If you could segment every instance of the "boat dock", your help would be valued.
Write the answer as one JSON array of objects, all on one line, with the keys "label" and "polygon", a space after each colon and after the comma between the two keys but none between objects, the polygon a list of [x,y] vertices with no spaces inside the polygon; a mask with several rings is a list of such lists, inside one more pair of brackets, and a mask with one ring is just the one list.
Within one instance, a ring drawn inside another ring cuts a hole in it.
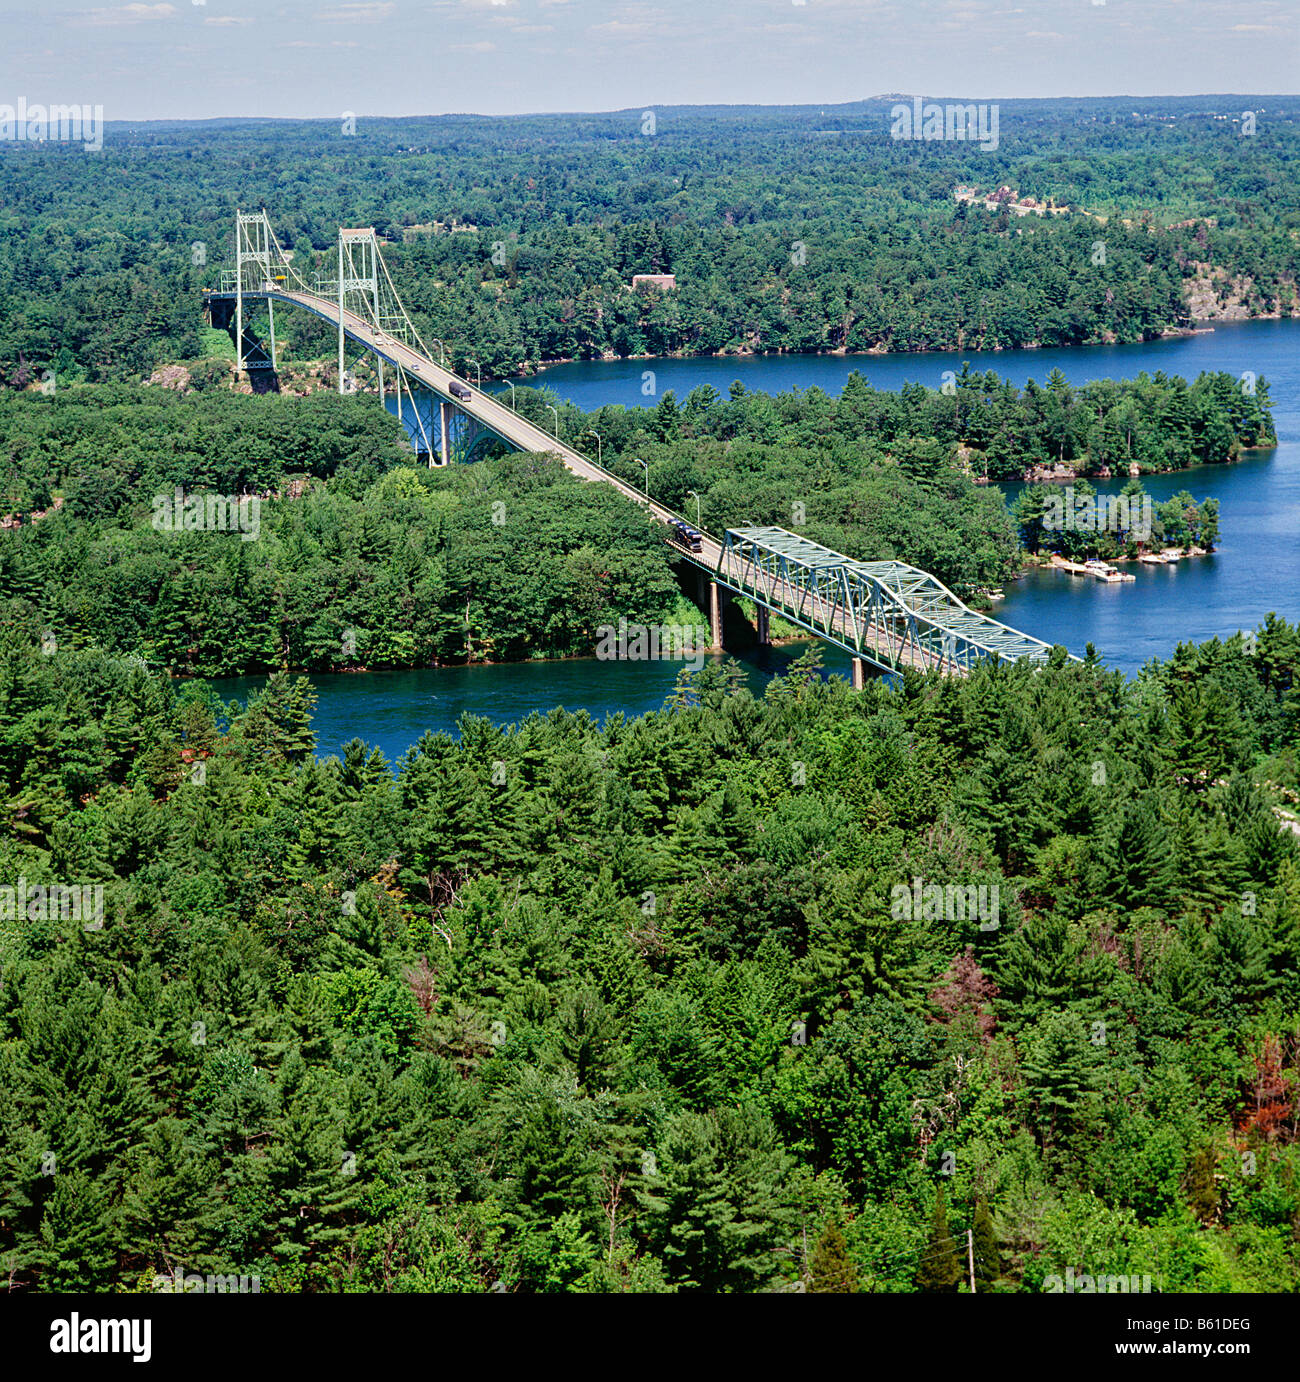
[{"label": "boat dock", "polygon": [[1117,570],[1116,568],[1098,560],[1093,560],[1083,563],[1072,562],[1053,554],[1052,566],[1075,575],[1089,576],[1108,583],[1117,583],[1137,580],[1134,574]]}]

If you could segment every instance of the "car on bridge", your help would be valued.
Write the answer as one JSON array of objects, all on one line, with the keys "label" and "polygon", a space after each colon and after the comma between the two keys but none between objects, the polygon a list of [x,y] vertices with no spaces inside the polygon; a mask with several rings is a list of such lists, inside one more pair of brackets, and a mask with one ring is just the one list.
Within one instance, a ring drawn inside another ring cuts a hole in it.
[{"label": "car on bridge", "polygon": [[702,534],[682,521],[674,520],[669,525],[669,541],[694,553],[699,553],[702,549]]},{"label": "car on bridge", "polygon": [[449,390],[454,397],[463,401],[467,401],[471,399],[472,395],[468,387],[456,380],[452,380],[449,386]]}]

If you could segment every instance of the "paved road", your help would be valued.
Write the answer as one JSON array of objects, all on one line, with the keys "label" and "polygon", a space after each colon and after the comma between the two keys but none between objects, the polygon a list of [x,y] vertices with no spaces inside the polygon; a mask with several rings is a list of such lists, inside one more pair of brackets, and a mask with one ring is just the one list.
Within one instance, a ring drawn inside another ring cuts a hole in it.
[{"label": "paved road", "polygon": [[[609,484],[667,525],[679,516],[498,401],[494,395],[473,387],[470,401],[455,399],[449,388],[453,380],[463,384],[465,380],[390,335],[379,332],[363,318],[345,309],[342,316],[346,332],[473,417],[505,440],[526,452],[556,454],[568,470],[585,480]],[[722,545],[714,537],[704,534],[701,553],[689,554],[673,549],[699,567],[750,590],[760,586],[753,569],[742,573],[734,556],[724,565]],[[866,630],[866,640],[878,650],[891,649],[895,659],[920,670],[937,667],[964,675],[966,668],[910,646],[899,649],[885,628],[871,623]],[[809,596],[786,581],[764,576],[760,585],[774,603],[808,618]],[[338,304],[309,293],[282,290],[274,294],[263,294],[291,301],[337,325],[339,318]],[[820,610],[822,619],[852,647],[854,627],[846,610],[839,606]]]}]

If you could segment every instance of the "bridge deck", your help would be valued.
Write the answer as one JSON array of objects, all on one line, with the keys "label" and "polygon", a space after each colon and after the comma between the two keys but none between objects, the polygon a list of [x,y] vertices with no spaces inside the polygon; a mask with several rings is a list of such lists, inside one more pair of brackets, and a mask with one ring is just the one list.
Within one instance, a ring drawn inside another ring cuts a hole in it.
[{"label": "bridge deck", "polygon": [[[1005,658],[1046,659],[1049,646],[970,610],[929,574],[899,562],[861,563],[780,528],[730,529],[722,541],[703,533],[701,553],[675,552],[730,589],[747,596],[809,631],[884,669],[913,668],[963,674],[976,662],[995,653]],[[468,400],[451,394],[451,382],[468,387],[468,382],[402,340],[331,299],[305,291],[263,285],[242,291],[245,298],[289,302],[313,313],[338,328],[341,316],[344,334],[470,416],[509,445],[528,452],[554,453],[569,470],[584,480],[607,483],[665,525],[682,518],[479,388],[471,388]],[[210,297],[234,299],[234,291],[217,290]]]},{"label": "bridge deck", "polygon": [[[381,332],[352,311],[343,309],[343,327],[346,335],[389,363],[400,367],[425,387],[473,417],[507,443],[523,451],[556,454],[569,470],[584,479],[609,483],[665,523],[678,516],[511,409],[491,394],[478,388],[389,333]],[[338,303],[309,293],[287,290],[251,292],[245,288],[243,297],[286,301],[302,307],[338,327],[339,321]],[[453,397],[450,388],[452,381],[470,388],[470,400]],[[234,298],[234,292],[214,292],[209,296]],[[702,565],[707,564],[698,554],[691,559]],[[721,547],[710,538],[718,553]]]},{"label": "bridge deck", "polygon": [[751,595],[788,618],[882,667],[933,668],[961,675],[978,662],[995,655],[1008,660],[1046,661],[1051,646],[971,610],[929,573],[898,561],[861,562],[777,526],[727,530],[718,575],[729,585]]}]

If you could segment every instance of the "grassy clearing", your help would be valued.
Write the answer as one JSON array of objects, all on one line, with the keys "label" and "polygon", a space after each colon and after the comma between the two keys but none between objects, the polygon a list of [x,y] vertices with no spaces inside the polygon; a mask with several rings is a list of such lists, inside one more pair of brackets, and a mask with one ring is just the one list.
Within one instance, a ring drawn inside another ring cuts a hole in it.
[{"label": "grassy clearing", "polygon": [[201,353],[203,359],[221,359],[234,361],[236,353],[233,340],[226,331],[210,327],[200,328]]}]

